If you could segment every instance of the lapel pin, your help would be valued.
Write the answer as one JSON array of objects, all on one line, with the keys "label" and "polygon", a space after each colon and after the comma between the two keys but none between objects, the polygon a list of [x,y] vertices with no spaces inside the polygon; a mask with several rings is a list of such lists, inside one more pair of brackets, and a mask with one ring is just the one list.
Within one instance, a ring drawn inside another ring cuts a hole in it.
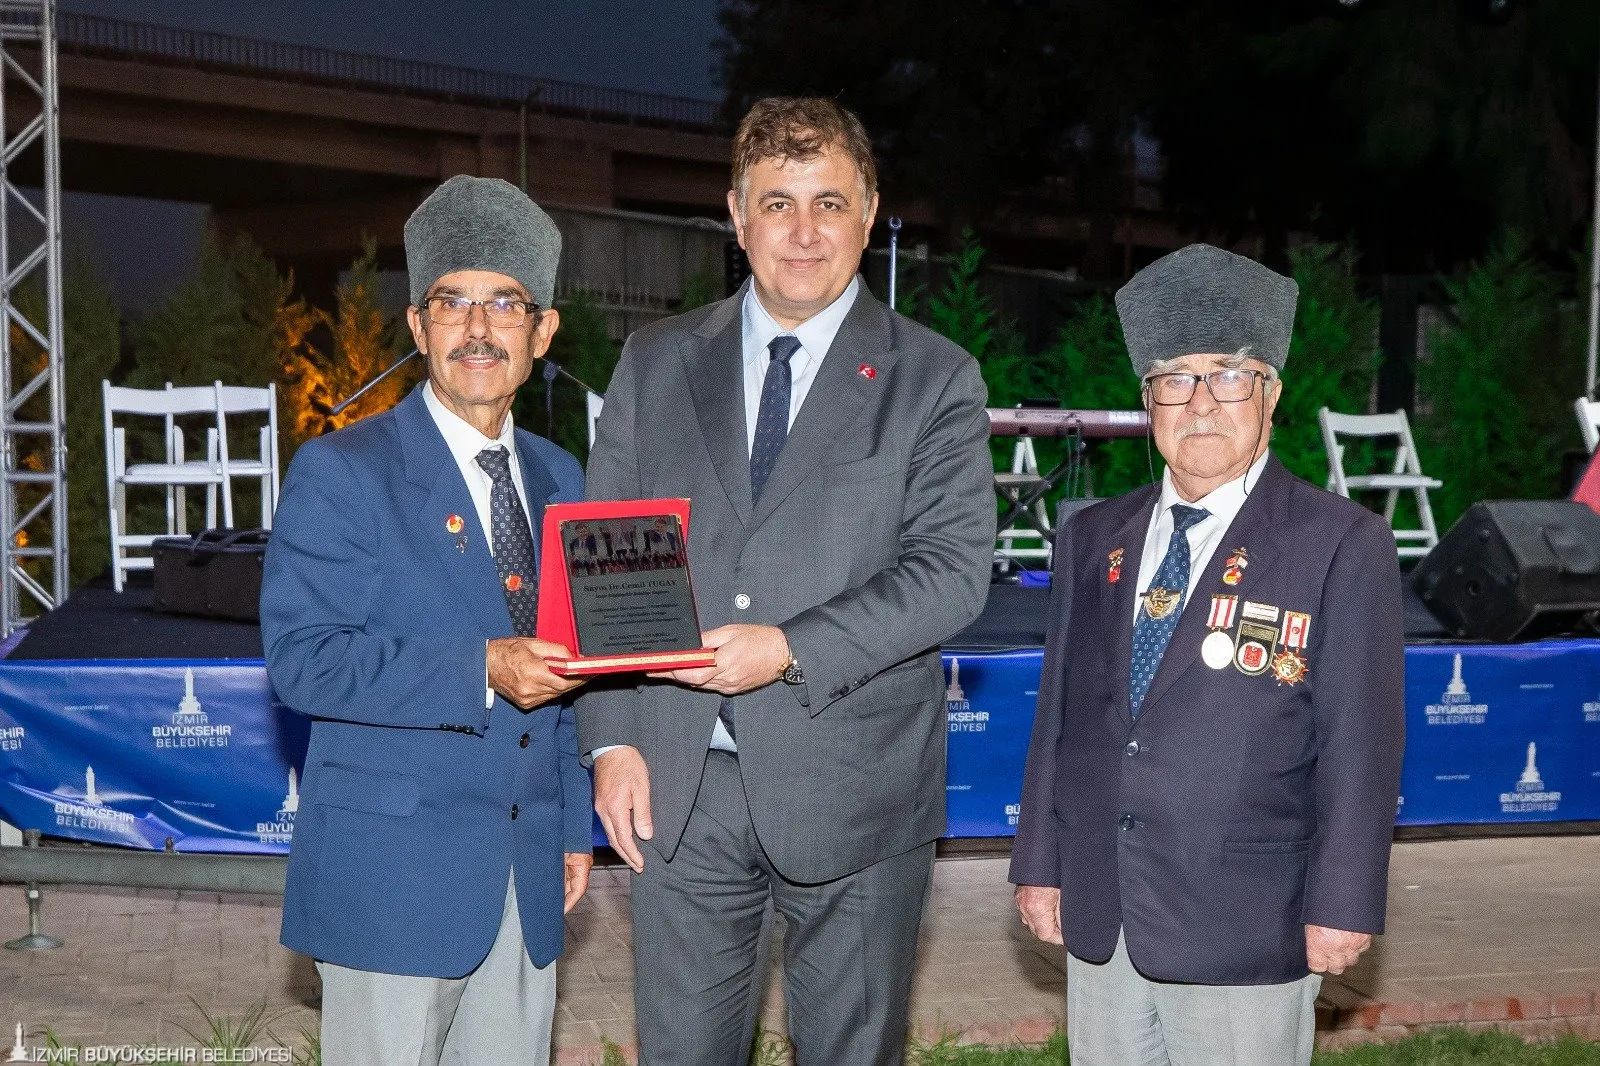
[{"label": "lapel pin", "polygon": [[464,522],[460,515],[456,514],[451,514],[445,520],[445,527],[447,531],[452,534],[460,534],[464,527]]},{"label": "lapel pin", "polygon": [[868,380],[874,380],[878,374],[876,368],[867,363],[863,362],[858,367],[858,374]]},{"label": "lapel pin", "polygon": [[1108,553],[1108,565],[1107,578],[1108,584],[1115,584],[1119,581],[1124,554],[1124,549],[1118,548]]},{"label": "lapel pin", "polygon": [[522,577],[518,574],[514,573],[507,576],[505,580],[505,586],[507,590],[514,593],[519,591],[522,586]]},{"label": "lapel pin", "polygon": [[1246,549],[1241,547],[1235,550],[1225,561],[1225,569],[1222,579],[1224,583],[1230,586],[1236,586],[1241,582],[1244,570],[1248,567],[1249,563]]},{"label": "lapel pin", "polygon": [[465,553],[467,546],[467,537],[463,534],[456,536],[455,544],[456,550],[460,553]]}]

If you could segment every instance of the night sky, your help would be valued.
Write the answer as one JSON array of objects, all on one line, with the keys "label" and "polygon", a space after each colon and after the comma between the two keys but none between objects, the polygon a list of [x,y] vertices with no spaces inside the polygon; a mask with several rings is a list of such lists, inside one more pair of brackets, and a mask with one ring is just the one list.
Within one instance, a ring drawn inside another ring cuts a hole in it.
[{"label": "night sky", "polygon": [[[717,0],[634,0],[625,3],[590,0],[537,0],[533,2],[462,0],[447,5],[411,0],[143,0],[61,0],[61,10],[135,21],[620,88],[713,100],[720,97],[713,74]],[[123,310],[136,313],[154,304],[191,271],[206,210],[196,205],[158,203],[67,192],[63,202],[63,228],[68,248],[87,255],[115,291]]]}]

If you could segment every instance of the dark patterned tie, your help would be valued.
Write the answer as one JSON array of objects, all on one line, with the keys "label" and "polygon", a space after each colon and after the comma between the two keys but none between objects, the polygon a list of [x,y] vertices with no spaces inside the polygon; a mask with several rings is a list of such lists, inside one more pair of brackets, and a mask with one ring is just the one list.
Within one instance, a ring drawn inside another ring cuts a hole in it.
[{"label": "dark patterned tie", "polygon": [[534,544],[528,520],[517,492],[511,472],[509,452],[499,446],[486,448],[476,455],[476,461],[491,477],[490,514],[493,554],[515,634],[524,637],[535,636],[538,599]]},{"label": "dark patterned tie", "polygon": [[[1144,697],[1158,669],[1171,636],[1177,625],[1189,584],[1190,568],[1190,548],[1186,535],[1188,529],[1210,515],[1206,509],[1174,504],[1171,508],[1174,518],[1174,528],[1166,554],[1151,581],[1134,623],[1131,656],[1130,685],[1130,710],[1133,717],[1137,717]],[[1174,602],[1163,595],[1154,599],[1148,594],[1151,589],[1177,596]]]},{"label": "dark patterned tie", "polygon": [[791,357],[801,346],[799,339],[791,335],[781,335],[769,342],[770,363],[765,375],[754,440],[750,457],[750,471],[752,502],[757,501],[784,445],[788,434],[792,387]]}]

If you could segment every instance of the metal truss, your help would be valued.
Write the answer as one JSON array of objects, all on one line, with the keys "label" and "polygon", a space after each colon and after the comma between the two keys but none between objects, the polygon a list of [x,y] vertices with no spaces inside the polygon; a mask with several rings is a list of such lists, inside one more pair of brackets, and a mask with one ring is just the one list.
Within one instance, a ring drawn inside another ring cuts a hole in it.
[{"label": "metal truss", "polygon": [[[0,638],[65,600],[68,590],[67,506],[59,132],[55,0],[0,0],[0,555]],[[27,195],[17,182],[19,173],[42,181],[42,206],[37,193]]]}]

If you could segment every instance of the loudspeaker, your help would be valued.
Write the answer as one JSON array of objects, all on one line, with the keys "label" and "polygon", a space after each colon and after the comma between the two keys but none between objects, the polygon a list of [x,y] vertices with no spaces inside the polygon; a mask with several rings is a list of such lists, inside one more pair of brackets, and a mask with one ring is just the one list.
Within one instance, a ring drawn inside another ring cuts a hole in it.
[{"label": "loudspeaker", "polygon": [[1413,571],[1412,588],[1455,637],[1506,642],[1531,639],[1571,631],[1585,615],[1600,609],[1600,516],[1584,504],[1567,500],[1530,500],[1522,501],[1485,501],[1472,505]]}]

